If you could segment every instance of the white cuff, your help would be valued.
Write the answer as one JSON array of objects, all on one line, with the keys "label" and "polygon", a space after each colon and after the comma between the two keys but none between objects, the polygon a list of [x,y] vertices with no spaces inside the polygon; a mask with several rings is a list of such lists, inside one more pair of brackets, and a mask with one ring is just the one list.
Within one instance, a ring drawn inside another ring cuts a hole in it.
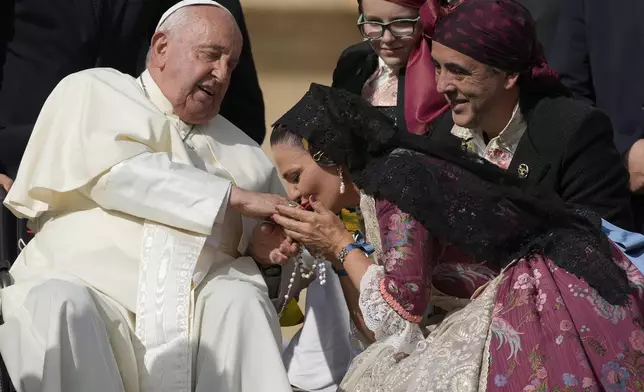
[{"label": "white cuff", "polygon": [[88,196],[103,208],[109,210],[114,210],[177,228],[209,236],[213,231],[213,226],[223,221],[232,182],[191,166],[172,162],[169,153],[163,153],[145,153],[120,163],[112,168],[107,174],[103,175],[91,189]]}]

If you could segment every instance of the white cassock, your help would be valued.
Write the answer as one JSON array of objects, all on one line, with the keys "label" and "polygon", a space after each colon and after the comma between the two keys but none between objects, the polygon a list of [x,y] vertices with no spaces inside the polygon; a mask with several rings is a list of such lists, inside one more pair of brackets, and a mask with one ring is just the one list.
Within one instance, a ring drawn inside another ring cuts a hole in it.
[{"label": "white cassock", "polygon": [[19,216],[29,218],[37,234],[17,259],[11,271],[15,284],[1,292],[4,325],[0,326],[0,351],[18,391],[77,392],[147,392],[234,391],[271,392],[291,391],[280,355],[281,335],[277,314],[267,295],[266,285],[253,259],[244,256],[256,221],[242,217],[227,206],[231,183],[251,191],[282,193],[283,189],[273,165],[254,142],[221,116],[193,128],[172,115],[172,107],[146,71],[138,80],[110,69],[95,69],[73,74],[62,81],[48,98],[37,121],[15,183],[4,203]]}]

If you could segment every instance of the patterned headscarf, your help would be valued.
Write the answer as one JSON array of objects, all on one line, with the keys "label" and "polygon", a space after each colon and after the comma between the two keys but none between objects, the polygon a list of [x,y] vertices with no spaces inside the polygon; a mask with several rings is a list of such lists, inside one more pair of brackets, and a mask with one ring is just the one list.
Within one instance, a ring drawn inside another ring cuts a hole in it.
[{"label": "patterned headscarf", "polygon": [[444,11],[439,5],[437,0],[387,0],[387,1],[407,7],[418,9],[420,18],[419,23],[423,30],[424,39],[420,40],[418,46],[413,49],[407,63],[405,75],[405,93],[404,100],[406,125],[410,133],[423,134],[427,132],[427,126],[447,111],[449,107],[443,95],[436,91],[435,69],[431,59],[430,46],[427,40],[432,36],[436,22]]},{"label": "patterned headscarf", "polygon": [[485,64],[507,72],[515,72],[520,74],[519,87],[535,92],[567,94],[567,90],[560,82],[557,73],[549,67],[543,54],[543,48],[537,38],[535,23],[529,11],[515,0],[464,0],[452,7],[447,14],[436,25],[433,40]]}]

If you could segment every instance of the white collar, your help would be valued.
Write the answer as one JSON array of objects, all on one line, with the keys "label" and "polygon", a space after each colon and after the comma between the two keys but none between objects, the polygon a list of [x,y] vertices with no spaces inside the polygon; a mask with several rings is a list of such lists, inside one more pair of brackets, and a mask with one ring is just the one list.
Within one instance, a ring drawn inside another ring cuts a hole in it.
[{"label": "white collar", "polygon": [[186,123],[175,114],[172,104],[163,93],[156,83],[147,69],[140,76],[139,81],[144,90],[145,93],[149,100],[167,117],[173,120],[174,123],[182,138],[185,139],[191,132],[194,129],[195,125]]},{"label": "white collar", "polygon": [[[518,101],[514,108],[511,118],[503,129],[494,139],[498,140],[501,144],[510,145],[516,145],[523,135],[523,131],[525,131],[526,126]],[[456,136],[462,139],[469,139],[475,134],[482,135],[482,130],[478,129],[472,129],[461,127],[455,124],[451,133]]]},{"label": "white collar", "polygon": [[152,77],[149,71],[147,69],[140,75],[140,82],[144,89],[149,100],[160,110],[167,115],[174,115],[174,111],[173,107],[171,103],[166,97],[156,83]]}]

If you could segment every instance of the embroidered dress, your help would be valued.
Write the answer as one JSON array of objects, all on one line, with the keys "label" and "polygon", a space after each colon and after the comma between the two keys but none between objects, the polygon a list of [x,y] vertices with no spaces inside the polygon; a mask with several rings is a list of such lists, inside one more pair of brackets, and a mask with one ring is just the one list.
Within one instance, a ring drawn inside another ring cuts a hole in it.
[{"label": "embroidered dress", "polygon": [[[341,386],[340,391],[527,391],[632,391],[644,385],[644,276],[617,248],[613,247],[614,262],[626,271],[633,290],[625,306],[612,306],[586,283],[537,253],[513,262],[501,271],[467,256],[454,247],[435,238],[416,221],[389,202],[376,201],[363,194],[361,206],[368,238],[377,249],[379,265],[370,266],[361,283],[360,305],[367,326],[376,333],[377,342],[355,359]],[[418,324],[428,303],[436,306],[437,314],[424,332]]]},{"label": "embroidered dress", "polygon": [[[516,261],[501,271],[484,261],[475,260],[452,245],[435,238],[418,222],[389,202],[376,201],[363,194],[362,208],[368,239],[378,245],[378,265],[370,266],[361,283],[360,306],[367,326],[375,332],[377,342],[354,360],[341,386],[340,391],[414,391],[505,391],[544,392],[549,391],[618,392],[644,389],[644,275],[614,246],[614,261],[627,272],[633,291],[628,305],[612,306],[585,282],[537,254]],[[468,150],[504,169],[509,167],[526,125],[517,104],[510,120],[502,132],[486,144],[480,131],[455,126],[451,133],[462,139]],[[419,325],[425,310],[430,302],[438,314],[431,318],[425,332]],[[401,353],[410,355],[401,360]]]}]

